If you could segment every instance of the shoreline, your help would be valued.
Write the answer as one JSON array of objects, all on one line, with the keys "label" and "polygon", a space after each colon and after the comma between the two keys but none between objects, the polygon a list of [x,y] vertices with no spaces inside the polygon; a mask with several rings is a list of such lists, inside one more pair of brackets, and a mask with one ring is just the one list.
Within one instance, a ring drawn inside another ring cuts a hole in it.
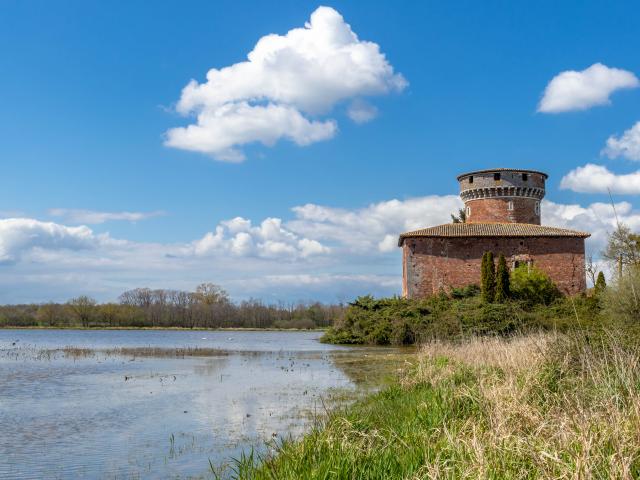
[{"label": "shoreline", "polygon": [[[399,373],[390,385],[349,405],[332,410],[301,438],[269,443],[271,450],[263,455],[252,453],[240,456],[227,471],[211,471],[216,475],[230,473],[233,480],[282,480],[344,478],[401,480],[411,478],[444,478],[573,478],[589,472],[595,478],[635,478],[640,470],[636,433],[640,426],[637,360],[638,346],[628,347],[618,336],[603,337],[602,344],[591,345],[589,331],[570,335],[551,333],[525,334],[508,339],[491,337],[471,339],[462,344],[439,342],[426,345]],[[580,448],[587,436],[592,442],[589,449]],[[568,354],[576,364],[565,362]]]},{"label": "shoreline", "polygon": [[115,330],[134,330],[151,331],[155,330],[162,331],[254,331],[291,332],[324,332],[330,327],[322,328],[307,329],[289,328],[276,328],[270,327],[266,328],[244,327],[227,327],[215,328],[197,327],[193,328],[181,327],[134,327],[136,326],[106,327],[56,326],[0,326],[0,330]]}]

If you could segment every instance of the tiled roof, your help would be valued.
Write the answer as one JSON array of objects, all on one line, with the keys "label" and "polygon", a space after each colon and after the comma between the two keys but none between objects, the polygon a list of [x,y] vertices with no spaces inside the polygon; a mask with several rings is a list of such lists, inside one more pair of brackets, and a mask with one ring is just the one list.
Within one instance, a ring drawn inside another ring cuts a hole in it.
[{"label": "tiled roof", "polygon": [[409,232],[401,233],[398,245],[401,246],[405,238],[418,237],[535,237],[573,237],[586,238],[590,236],[589,233],[561,228],[520,223],[450,223]]},{"label": "tiled roof", "polygon": [[500,172],[508,172],[529,173],[533,173],[543,175],[547,180],[548,174],[540,171],[527,169],[507,168],[496,168],[494,169],[487,169],[477,170],[469,172],[464,173],[457,176],[457,180],[459,181],[463,178],[471,175],[487,173]]}]

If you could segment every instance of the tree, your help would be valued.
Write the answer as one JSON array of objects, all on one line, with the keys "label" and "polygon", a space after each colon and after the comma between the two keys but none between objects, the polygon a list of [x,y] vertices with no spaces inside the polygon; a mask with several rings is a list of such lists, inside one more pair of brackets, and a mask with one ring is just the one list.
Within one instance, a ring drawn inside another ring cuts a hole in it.
[{"label": "tree", "polygon": [[594,263],[592,254],[587,254],[585,261],[585,271],[593,286],[595,286],[598,273],[597,267]]},{"label": "tree", "polygon": [[495,267],[493,253],[491,252],[485,252],[482,259],[481,270],[481,293],[483,301],[487,303],[492,303],[495,298]]},{"label": "tree", "polygon": [[96,304],[96,302],[93,298],[83,295],[78,297],[71,299],[68,303],[71,310],[77,317],[80,321],[83,327],[87,327],[88,326]]},{"label": "tree", "polygon": [[460,208],[457,215],[455,214],[451,214],[451,218],[453,223],[466,223],[466,212],[465,208]]},{"label": "tree", "polygon": [[597,279],[594,286],[595,288],[596,293],[600,293],[603,292],[606,288],[606,282],[604,274],[601,270],[597,277]]},{"label": "tree", "polygon": [[540,304],[549,305],[556,299],[561,296],[559,289],[547,274],[534,266],[525,265],[521,265],[512,271],[510,281],[510,288],[513,296],[530,304]]},{"label": "tree", "polygon": [[52,326],[59,322],[63,315],[62,314],[60,305],[55,303],[47,303],[41,305],[36,312],[35,316],[38,322],[48,326]]},{"label": "tree", "polygon": [[498,264],[496,274],[496,280],[495,301],[499,303],[504,303],[510,296],[510,278],[509,269],[508,269],[505,256],[501,253],[499,256]]},{"label": "tree", "polygon": [[212,283],[202,283],[196,287],[195,298],[196,296],[197,301],[206,305],[212,305],[218,303],[227,303],[229,299],[227,292],[221,287]]},{"label": "tree", "polygon": [[623,266],[636,266],[640,265],[640,235],[632,233],[629,227],[623,224],[619,224],[614,232],[609,235],[608,244],[602,254],[604,258],[613,262],[621,262]]}]

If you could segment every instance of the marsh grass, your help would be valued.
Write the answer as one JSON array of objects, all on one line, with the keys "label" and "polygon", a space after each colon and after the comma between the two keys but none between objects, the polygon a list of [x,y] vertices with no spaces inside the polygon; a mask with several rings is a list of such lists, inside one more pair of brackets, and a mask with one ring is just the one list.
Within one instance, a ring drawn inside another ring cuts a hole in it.
[{"label": "marsh grass", "polygon": [[323,479],[530,478],[623,479],[640,478],[640,369],[638,348],[630,346],[615,334],[605,332],[594,336],[581,333],[563,334],[535,334],[510,338],[476,338],[457,343],[437,342],[424,346],[396,383],[343,409],[330,413],[299,441],[285,440],[271,444],[271,454],[245,455],[236,461],[229,475],[241,479]]}]

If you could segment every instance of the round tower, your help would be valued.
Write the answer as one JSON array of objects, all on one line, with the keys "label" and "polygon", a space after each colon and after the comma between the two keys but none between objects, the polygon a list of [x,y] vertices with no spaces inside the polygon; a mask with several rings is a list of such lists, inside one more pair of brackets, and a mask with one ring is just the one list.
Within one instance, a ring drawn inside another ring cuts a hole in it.
[{"label": "round tower", "polygon": [[524,223],[540,225],[540,203],[545,195],[545,182],[548,177],[547,173],[531,170],[498,168],[500,169],[481,170],[462,174],[457,177],[460,187],[460,195],[465,204],[466,223]]}]

